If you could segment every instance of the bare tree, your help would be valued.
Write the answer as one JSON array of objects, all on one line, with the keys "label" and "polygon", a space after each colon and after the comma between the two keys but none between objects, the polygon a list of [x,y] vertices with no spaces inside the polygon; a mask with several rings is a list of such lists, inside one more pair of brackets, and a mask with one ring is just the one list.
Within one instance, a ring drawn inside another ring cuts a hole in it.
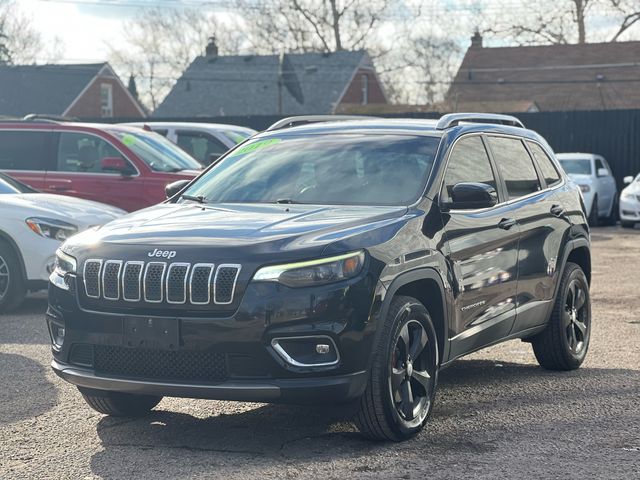
[{"label": "bare tree", "polygon": [[123,34],[126,43],[120,46],[109,45],[110,63],[124,76],[135,75],[140,100],[154,110],[179,77],[195,58],[203,53],[209,37],[215,36],[221,41],[219,46],[221,53],[237,53],[244,38],[238,29],[219,21],[214,14],[193,9],[159,8],[141,9],[140,13],[132,20],[125,22]]},{"label": "bare tree", "polygon": [[616,41],[633,27],[635,26],[637,31],[640,24],[640,0],[609,0],[609,4],[614,16],[616,16],[618,20],[618,28],[614,35],[611,38],[612,43]]},{"label": "bare tree", "polygon": [[41,35],[32,25],[31,19],[21,10],[18,2],[11,0],[0,0],[0,61],[4,60],[5,63],[20,64],[31,64],[41,62],[55,61],[61,57],[60,42],[54,42],[54,47],[46,47]]},{"label": "bare tree", "polygon": [[253,50],[260,53],[275,52],[285,50],[291,52],[301,52],[314,51],[335,52],[345,50],[354,50],[369,47],[374,36],[376,29],[383,21],[392,0],[277,0],[256,2],[248,0],[238,0],[238,7],[243,11],[249,39]]}]

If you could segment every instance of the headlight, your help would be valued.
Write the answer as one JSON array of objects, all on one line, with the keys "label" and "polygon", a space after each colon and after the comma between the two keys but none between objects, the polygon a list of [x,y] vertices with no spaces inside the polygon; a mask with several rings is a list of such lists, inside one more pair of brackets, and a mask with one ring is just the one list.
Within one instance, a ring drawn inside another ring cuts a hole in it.
[{"label": "headlight", "polygon": [[584,193],[588,193],[591,189],[589,185],[580,184],[579,186],[580,190]]},{"label": "headlight", "polygon": [[621,194],[621,199],[629,199],[629,200],[633,199],[634,195],[630,192],[624,192],[624,190]]},{"label": "headlight", "polygon": [[359,251],[341,255],[314,260],[281,265],[264,267],[259,270],[253,277],[253,281],[270,281],[277,282],[290,287],[302,287],[332,283],[351,278],[359,274],[364,264],[365,255],[363,251]]},{"label": "headlight", "polygon": [[77,265],[77,260],[73,257],[69,255],[58,249],[56,252],[55,273],[62,277],[69,273],[76,273]]},{"label": "headlight", "polygon": [[75,225],[55,219],[32,217],[25,220],[28,227],[34,232],[43,237],[63,241],[67,239],[71,236],[77,233],[78,229]]}]

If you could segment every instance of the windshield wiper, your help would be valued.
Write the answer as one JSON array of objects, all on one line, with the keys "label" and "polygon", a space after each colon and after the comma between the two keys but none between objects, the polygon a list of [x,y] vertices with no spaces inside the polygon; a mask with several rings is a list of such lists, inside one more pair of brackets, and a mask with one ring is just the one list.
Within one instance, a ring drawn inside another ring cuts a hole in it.
[{"label": "windshield wiper", "polygon": [[280,204],[299,204],[303,203],[292,199],[285,198],[287,199],[279,199],[275,201],[275,203]]},{"label": "windshield wiper", "polygon": [[182,194],[181,197],[182,198],[186,200],[194,201],[202,204],[206,203],[206,197],[201,195],[199,196],[194,196],[186,194]]}]

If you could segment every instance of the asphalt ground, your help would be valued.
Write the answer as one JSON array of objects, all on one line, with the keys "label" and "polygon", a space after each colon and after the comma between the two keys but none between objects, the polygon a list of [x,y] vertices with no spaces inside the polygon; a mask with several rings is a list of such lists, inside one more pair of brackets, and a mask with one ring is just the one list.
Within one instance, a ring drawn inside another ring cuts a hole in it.
[{"label": "asphalt ground", "polygon": [[593,328],[589,354],[583,368],[569,373],[549,372],[538,367],[529,345],[518,341],[507,342],[467,357],[442,372],[434,413],[422,434],[402,444],[374,443],[362,439],[351,425],[336,410],[201,400],[164,399],[150,416],[135,420],[103,417],[86,406],[75,388],[58,379],[49,368],[50,354],[43,316],[47,298],[42,294],[32,295],[18,312],[0,316],[0,478],[158,478],[312,478],[317,479],[350,478],[492,478],[640,479],[640,232],[611,227],[593,230]]}]

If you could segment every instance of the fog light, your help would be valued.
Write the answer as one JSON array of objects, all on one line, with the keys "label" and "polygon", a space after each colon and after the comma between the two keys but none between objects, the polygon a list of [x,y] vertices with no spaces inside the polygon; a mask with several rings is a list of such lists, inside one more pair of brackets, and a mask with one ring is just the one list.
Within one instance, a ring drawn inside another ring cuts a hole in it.
[{"label": "fog light", "polygon": [[51,340],[53,345],[56,350],[59,350],[62,346],[64,342],[65,336],[65,327],[59,324],[49,321],[49,328]]},{"label": "fog light", "polygon": [[273,349],[287,364],[297,367],[323,367],[335,365],[340,361],[339,353],[335,344],[332,338],[328,336],[301,336],[297,337],[291,337],[275,338],[270,342]]}]

